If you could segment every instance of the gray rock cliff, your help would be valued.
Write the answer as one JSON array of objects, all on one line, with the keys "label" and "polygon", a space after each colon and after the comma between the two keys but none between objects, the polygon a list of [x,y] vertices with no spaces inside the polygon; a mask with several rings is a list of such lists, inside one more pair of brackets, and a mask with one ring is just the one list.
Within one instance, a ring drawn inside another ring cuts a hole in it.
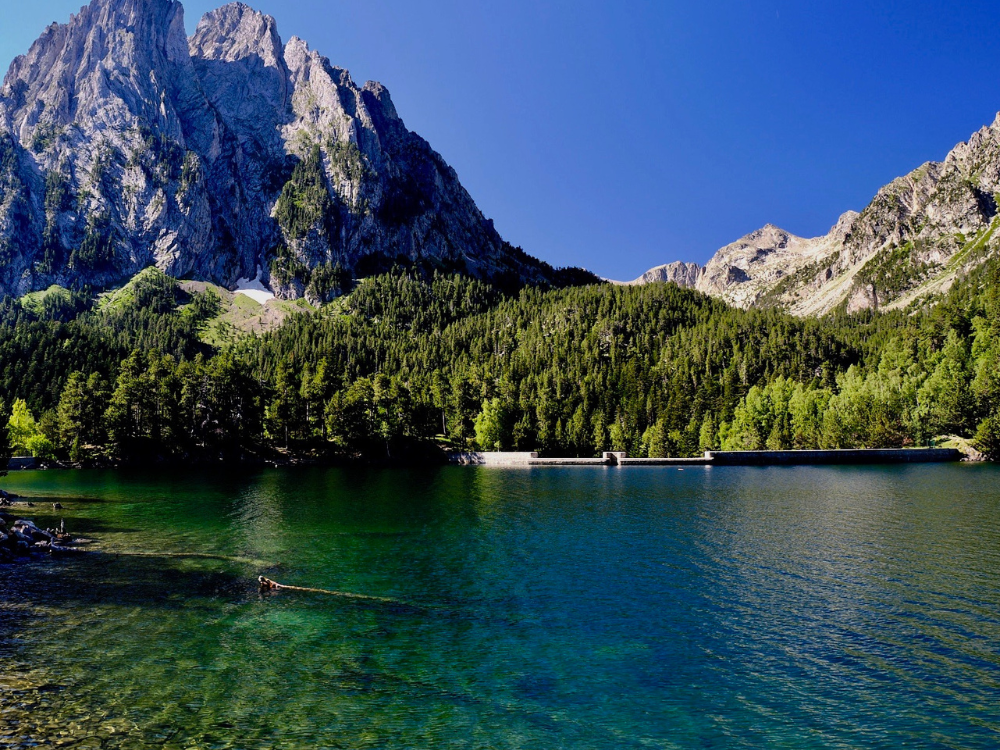
[{"label": "gray rock cliff", "polygon": [[685,288],[695,288],[704,270],[699,264],[678,261],[655,267],[646,272],[640,277],[628,283],[630,285],[638,285],[659,282],[670,282]]},{"label": "gray rock cliff", "polygon": [[274,19],[237,2],[204,15],[190,40],[185,36],[182,5],[172,0],[95,0],[64,24],[53,24],[10,68],[0,90],[0,293],[23,294],[55,283],[71,287],[112,285],[153,264],[170,275],[213,281],[232,288],[238,278],[254,278],[259,267],[278,296],[328,299],[336,290],[336,269],[363,274],[399,261],[494,278],[546,281],[552,269],[504,243],[439,154],[404,126],[385,87],[371,81],[361,86],[298,38],[282,43]]}]

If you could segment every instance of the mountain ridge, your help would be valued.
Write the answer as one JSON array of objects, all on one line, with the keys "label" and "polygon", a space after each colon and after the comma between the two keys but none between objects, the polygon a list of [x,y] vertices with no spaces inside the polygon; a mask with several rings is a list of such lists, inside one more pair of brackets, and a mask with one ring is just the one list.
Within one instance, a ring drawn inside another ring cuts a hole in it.
[{"label": "mountain ridge", "polygon": [[1000,185],[1000,113],[995,120],[952,149],[942,162],[929,162],[885,185],[861,212],[846,211],[826,235],[810,239],[798,237],[770,224],[718,250],[705,266],[673,263],[655,267],[628,284],[671,281],[720,298],[738,307],[778,306],[798,315],[822,315],[839,308],[849,311],[901,307],[945,293],[956,280],[977,266],[997,250],[993,238],[997,226]]},{"label": "mountain ridge", "polygon": [[459,271],[498,282],[558,283],[558,271],[506,243],[461,184],[456,173],[426,141],[406,128],[384,86],[372,81],[358,87],[349,75],[296,36],[282,43],[275,19],[237,2],[204,14],[190,38],[185,34],[183,6],[175,0],[94,0],[66,23],[50,25],[28,51],[13,61],[0,89],[0,290],[17,296],[54,285],[107,288],[152,265],[172,276],[200,279],[232,288],[239,278],[255,278],[258,269],[279,298],[325,301],[341,291],[338,280],[346,273],[378,271],[398,262]]}]

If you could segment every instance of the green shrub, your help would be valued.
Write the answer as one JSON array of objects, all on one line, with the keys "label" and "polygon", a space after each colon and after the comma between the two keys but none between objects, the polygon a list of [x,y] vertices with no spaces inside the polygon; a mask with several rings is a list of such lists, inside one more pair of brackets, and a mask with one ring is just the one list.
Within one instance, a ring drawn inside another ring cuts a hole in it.
[{"label": "green shrub", "polygon": [[53,460],[56,458],[56,446],[49,438],[42,434],[38,434],[29,438],[25,447],[30,456],[35,458]]},{"label": "green shrub", "polygon": [[994,414],[982,421],[979,426],[975,438],[975,447],[985,455],[990,461],[1000,461],[1000,415]]}]

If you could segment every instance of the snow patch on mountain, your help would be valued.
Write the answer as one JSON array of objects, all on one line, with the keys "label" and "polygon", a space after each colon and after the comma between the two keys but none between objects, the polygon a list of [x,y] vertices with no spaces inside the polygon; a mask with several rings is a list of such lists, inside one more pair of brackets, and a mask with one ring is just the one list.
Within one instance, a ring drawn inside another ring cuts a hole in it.
[{"label": "snow patch on mountain", "polygon": [[236,293],[245,295],[263,305],[271,300],[275,299],[275,294],[262,283],[263,269],[258,265],[256,278],[252,279],[246,278],[241,278],[237,280],[235,291]]}]

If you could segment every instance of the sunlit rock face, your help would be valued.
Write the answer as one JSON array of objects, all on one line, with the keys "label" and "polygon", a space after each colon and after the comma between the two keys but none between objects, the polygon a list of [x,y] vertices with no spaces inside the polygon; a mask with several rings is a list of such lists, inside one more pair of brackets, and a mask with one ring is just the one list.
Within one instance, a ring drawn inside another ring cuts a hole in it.
[{"label": "sunlit rock face", "polygon": [[210,280],[230,287],[263,269],[263,281],[284,297],[328,297],[330,270],[338,265],[357,274],[386,267],[399,260],[481,276],[544,280],[552,270],[506,245],[458,181],[457,175],[423,139],[407,130],[383,85],[371,82],[361,86],[298,38],[281,41],[274,19],[237,2],[205,15],[190,40],[185,35],[182,4],[169,0],[95,0],[66,24],[53,24],[10,68],[0,91],[0,293],[20,294],[56,283],[71,287],[112,285],[153,264],[171,275]]},{"label": "sunlit rock face", "polygon": [[954,281],[998,251],[997,198],[1000,191],[1000,115],[997,120],[954,148],[942,162],[930,162],[884,186],[862,212],[846,212],[827,235],[806,240],[769,225],[719,250],[704,268],[689,269],[690,264],[671,264],[653,269],[635,282],[665,280],[696,288],[739,307],[779,306],[799,315],[823,314],[839,308],[849,310],[900,307],[945,292]]},{"label": "sunlit rock face", "polygon": [[640,277],[628,283],[630,285],[636,285],[660,282],[670,282],[685,288],[695,288],[704,270],[702,267],[695,263],[677,262],[667,264],[655,267],[646,272]]}]

